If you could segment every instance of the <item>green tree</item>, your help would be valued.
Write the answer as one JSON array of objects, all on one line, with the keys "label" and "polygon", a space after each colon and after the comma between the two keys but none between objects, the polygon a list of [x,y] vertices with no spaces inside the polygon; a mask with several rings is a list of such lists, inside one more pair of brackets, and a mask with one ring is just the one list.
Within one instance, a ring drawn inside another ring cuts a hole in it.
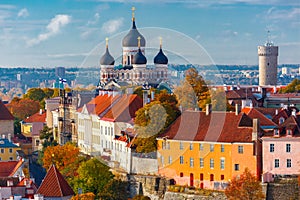
[{"label": "green tree", "polygon": [[151,200],[151,198],[147,196],[141,195],[137,195],[131,200]]},{"label": "green tree", "polygon": [[259,180],[258,180],[256,176],[252,174],[248,168],[247,167],[243,173],[240,177],[235,177],[229,184],[229,185],[225,191],[225,194],[229,200],[255,200],[264,199],[265,197],[262,191],[262,187]]},{"label": "green tree", "polygon": [[49,146],[56,146],[58,144],[56,140],[54,140],[53,132],[52,128],[47,127],[49,126],[44,126],[42,130],[40,130],[40,139],[43,140],[42,146],[43,144],[43,149],[47,148]]},{"label": "green tree", "polygon": [[43,91],[45,95],[45,99],[46,97],[47,99],[52,97],[54,93],[54,89],[50,88],[44,88]]},{"label": "green tree", "polygon": [[15,116],[14,123],[14,134],[20,134],[21,132],[21,123],[20,125],[21,120],[22,119],[20,119],[16,117]]},{"label": "green tree", "polygon": [[25,98],[40,102],[41,101],[45,98],[46,95],[45,95],[44,91],[40,88],[31,88],[25,93],[27,94],[24,94],[23,98]]},{"label": "green tree", "polygon": [[113,179],[114,175],[109,171],[109,167],[102,163],[97,159],[93,158],[89,160],[81,163],[77,171],[78,175],[73,179],[73,183],[71,184],[73,187],[74,191],[78,191],[78,187],[82,189],[83,193],[91,192],[96,195],[96,199],[99,199],[98,195],[104,193],[106,185]]},{"label": "green tree", "polygon": [[100,199],[105,200],[127,200],[128,198],[127,190],[128,184],[127,182],[119,180],[113,179],[112,179],[105,185],[104,190],[104,191],[99,193],[98,195]]}]

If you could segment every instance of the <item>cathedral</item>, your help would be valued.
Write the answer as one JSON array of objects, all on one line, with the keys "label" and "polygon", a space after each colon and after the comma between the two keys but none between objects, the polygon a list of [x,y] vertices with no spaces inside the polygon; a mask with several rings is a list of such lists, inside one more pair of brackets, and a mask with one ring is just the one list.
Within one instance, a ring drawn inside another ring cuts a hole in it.
[{"label": "cathedral", "polygon": [[154,87],[157,88],[161,84],[168,82],[168,59],[163,52],[161,38],[160,41],[160,48],[158,53],[154,58],[154,66],[147,65],[147,59],[145,56],[145,51],[146,41],[142,34],[138,30],[136,26],[135,18],[134,13],[134,6],[132,9],[132,26],[127,35],[123,38],[122,43],[122,67],[117,69],[114,64],[115,64],[115,60],[112,56],[109,51],[108,43],[108,39],[106,39],[106,51],[102,56],[100,60],[100,79],[99,88],[106,89],[111,85],[125,86],[129,85],[138,86]]}]

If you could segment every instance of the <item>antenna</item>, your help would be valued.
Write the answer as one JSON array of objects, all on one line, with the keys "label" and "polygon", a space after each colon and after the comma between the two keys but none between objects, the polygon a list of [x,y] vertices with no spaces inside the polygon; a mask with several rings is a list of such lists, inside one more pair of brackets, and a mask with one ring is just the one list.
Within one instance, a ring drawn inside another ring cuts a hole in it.
[{"label": "antenna", "polygon": [[273,42],[271,40],[271,35],[270,30],[267,30],[267,40],[265,45],[268,46],[273,46]]}]

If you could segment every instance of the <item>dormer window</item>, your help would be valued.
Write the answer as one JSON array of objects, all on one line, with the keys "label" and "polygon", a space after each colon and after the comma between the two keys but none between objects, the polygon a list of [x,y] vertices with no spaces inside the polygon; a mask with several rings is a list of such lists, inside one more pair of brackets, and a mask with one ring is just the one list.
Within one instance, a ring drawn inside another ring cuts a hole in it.
[{"label": "dormer window", "polygon": [[278,129],[274,129],[274,136],[279,136],[279,130]]},{"label": "dormer window", "polygon": [[286,135],[289,136],[293,135],[292,134],[292,130],[291,129],[287,129],[286,131]]},{"label": "dormer window", "polygon": [[284,123],[285,119],[282,117],[281,116],[279,120],[279,124],[280,124]]}]

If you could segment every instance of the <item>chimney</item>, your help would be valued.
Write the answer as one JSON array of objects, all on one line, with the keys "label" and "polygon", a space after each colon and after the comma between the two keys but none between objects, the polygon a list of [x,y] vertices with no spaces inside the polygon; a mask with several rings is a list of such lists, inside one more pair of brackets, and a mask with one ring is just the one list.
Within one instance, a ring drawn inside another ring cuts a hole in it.
[{"label": "chimney", "polygon": [[151,91],[151,101],[153,101],[155,96],[155,91]]},{"label": "chimney", "polygon": [[40,116],[41,114],[42,116],[43,111],[41,108],[39,111]]},{"label": "chimney", "polygon": [[275,115],[278,115],[278,109],[275,110]]},{"label": "chimney", "polygon": [[145,106],[148,102],[148,91],[147,90],[143,90],[143,106]]},{"label": "chimney", "polygon": [[212,109],[212,105],[210,104],[206,104],[206,115],[209,115],[211,113]]},{"label": "chimney", "polygon": [[8,136],[8,141],[11,142],[11,133],[9,133]]},{"label": "chimney", "polygon": [[254,119],[253,120],[253,124],[252,137],[252,141],[257,141],[259,133],[260,126],[259,121],[260,120],[256,118]]},{"label": "chimney", "polygon": [[239,115],[239,114],[241,110],[240,111],[240,106],[241,105],[237,104],[235,106],[235,114],[238,115]]}]

